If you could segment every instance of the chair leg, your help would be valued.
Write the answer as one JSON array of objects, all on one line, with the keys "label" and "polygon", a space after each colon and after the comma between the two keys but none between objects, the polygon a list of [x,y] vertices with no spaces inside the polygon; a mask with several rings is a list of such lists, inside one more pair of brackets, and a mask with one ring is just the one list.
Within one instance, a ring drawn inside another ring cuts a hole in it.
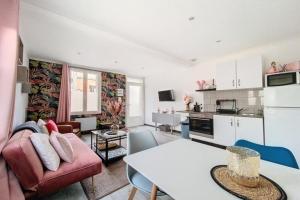
[{"label": "chair leg", "polygon": [[151,194],[150,200],[156,200],[157,192],[158,189],[156,185],[154,184],[153,183]]},{"label": "chair leg", "polygon": [[92,176],[92,192],[95,194],[94,179],[94,176]]},{"label": "chair leg", "polygon": [[137,191],[137,188],[134,187],[133,186],[129,195],[128,200],[133,200],[134,197]]}]

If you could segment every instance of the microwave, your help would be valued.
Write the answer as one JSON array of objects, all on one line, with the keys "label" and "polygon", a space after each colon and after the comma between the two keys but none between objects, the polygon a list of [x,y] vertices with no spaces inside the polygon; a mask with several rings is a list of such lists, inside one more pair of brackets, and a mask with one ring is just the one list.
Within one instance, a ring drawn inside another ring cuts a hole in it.
[{"label": "microwave", "polygon": [[291,85],[300,84],[300,72],[298,71],[296,72],[283,72],[271,74],[266,74],[265,77],[265,87],[283,86],[287,85]]}]

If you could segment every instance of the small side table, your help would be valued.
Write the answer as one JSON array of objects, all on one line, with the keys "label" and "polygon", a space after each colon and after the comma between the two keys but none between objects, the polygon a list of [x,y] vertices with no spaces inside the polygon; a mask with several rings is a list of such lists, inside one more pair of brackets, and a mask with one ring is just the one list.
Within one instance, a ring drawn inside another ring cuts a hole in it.
[{"label": "small side table", "polygon": [[[127,149],[121,145],[121,140],[127,138],[127,132],[122,130],[119,130],[117,134],[109,134],[112,132],[108,130],[93,130],[95,131],[91,131],[91,147],[98,155],[102,160],[105,165],[106,165],[111,161],[121,158],[127,155]],[[119,141],[119,144],[118,144],[111,146],[109,142],[113,142],[114,141]],[[96,139],[95,143],[93,143],[93,135],[95,135]]]}]

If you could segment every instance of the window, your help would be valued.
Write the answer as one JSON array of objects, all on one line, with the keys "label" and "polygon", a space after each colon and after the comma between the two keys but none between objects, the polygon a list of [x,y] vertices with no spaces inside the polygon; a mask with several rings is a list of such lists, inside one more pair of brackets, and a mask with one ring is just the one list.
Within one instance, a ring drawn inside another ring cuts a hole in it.
[{"label": "window", "polygon": [[101,98],[101,94],[100,90],[101,86],[101,72],[94,71],[74,68],[71,68],[71,75],[70,79],[71,83],[71,113],[74,114],[91,114],[100,113],[101,111],[101,104],[100,106]]}]

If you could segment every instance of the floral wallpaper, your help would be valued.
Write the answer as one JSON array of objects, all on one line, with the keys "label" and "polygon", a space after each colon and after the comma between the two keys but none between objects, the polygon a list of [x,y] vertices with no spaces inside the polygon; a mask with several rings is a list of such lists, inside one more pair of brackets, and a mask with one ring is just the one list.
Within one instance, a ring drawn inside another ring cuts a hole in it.
[{"label": "floral wallpaper", "polygon": [[[61,80],[62,70],[62,64],[53,63],[30,59],[29,64],[29,78],[31,85],[31,93],[29,94],[27,116],[27,120],[33,120],[37,121],[39,118],[46,119],[52,119],[56,122],[56,117],[59,101],[60,84]],[[101,122],[112,122],[114,118],[110,110],[110,106],[114,103],[121,104],[121,109],[117,117],[121,127],[125,127],[126,95],[126,76],[121,74],[106,72],[102,72],[101,95],[101,114],[96,115],[98,124]],[[117,97],[117,89],[123,89],[123,96]],[[71,116],[72,120],[73,119],[80,116]],[[86,116],[92,116],[90,115],[83,115]],[[80,117],[84,117],[81,114]]]},{"label": "floral wallpaper", "polygon": [[46,119],[52,119],[56,120],[57,109],[58,107],[60,86],[62,70],[62,65],[60,64],[53,63],[41,61],[30,59],[29,64],[29,80],[31,84],[31,91],[29,95],[28,104],[27,116],[27,120],[38,120],[39,118]]},{"label": "floral wallpaper", "polygon": [[[98,121],[101,122],[109,122],[113,121],[113,117],[111,112],[109,108],[109,104],[112,102],[116,102],[120,101],[122,105],[122,109],[117,118],[120,124],[124,126],[125,126],[125,116],[126,106],[125,108],[126,102],[126,77],[125,75],[107,72],[102,72],[102,82],[101,103],[101,115],[98,116]],[[123,89],[123,96],[118,98],[117,93],[117,89]]]}]

